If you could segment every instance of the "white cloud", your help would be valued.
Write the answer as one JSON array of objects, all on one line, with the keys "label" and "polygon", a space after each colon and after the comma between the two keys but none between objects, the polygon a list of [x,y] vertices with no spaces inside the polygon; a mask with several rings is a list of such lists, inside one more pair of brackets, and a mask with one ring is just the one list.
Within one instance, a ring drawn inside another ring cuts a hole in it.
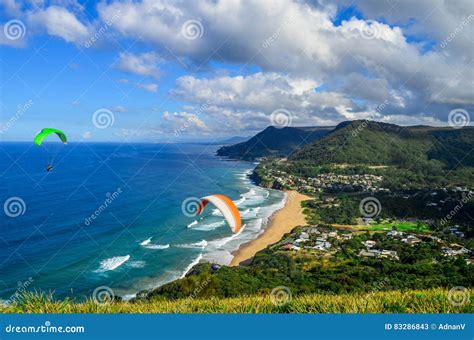
[{"label": "white cloud", "polygon": [[[343,0],[347,4],[352,4],[357,6],[367,17],[372,18],[382,17],[390,23],[394,23],[403,24],[406,34],[414,35],[427,40],[436,40],[438,43],[436,47],[439,50],[443,41],[453,33],[457,32],[454,38],[448,43],[448,51],[458,58],[465,58],[472,59],[472,36],[474,36],[474,22],[470,18],[474,13],[474,7],[471,0],[458,0],[454,1],[438,0],[425,0],[392,2],[384,1],[360,0],[354,3],[352,0]],[[468,19],[468,23],[463,25],[464,19]]]},{"label": "white cloud", "polygon": [[32,11],[28,13],[28,21],[31,25],[46,29],[48,34],[59,37],[65,40],[65,41],[79,44],[86,40],[90,34],[88,27],[79,21],[73,13],[62,7],[56,6],[50,6],[48,8],[36,11]]},{"label": "white cloud", "polygon": [[20,15],[21,15],[21,5],[14,0],[3,0],[1,1],[0,2],[0,7],[1,5],[4,9],[6,14],[10,15],[8,16],[16,17]]},{"label": "white cloud", "polygon": [[137,83],[136,86],[137,87],[149,92],[156,93],[158,90],[158,85],[154,83]]},{"label": "white cloud", "polygon": [[120,53],[120,58],[116,64],[116,67],[122,71],[143,76],[149,76],[157,79],[160,77],[160,73],[158,65],[162,59],[155,53],[149,52],[147,53],[138,54],[128,53]]},{"label": "white cloud", "polygon": [[158,84],[152,83],[142,83],[132,82],[127,79],[123,78],[117,80],[117,83],[122,84],[129,84],[136,87],[144,90],[148,92],[155,93],[158,91]]},{"label": "white cloud", "polygon": [[163,112],[164,126],[164,130],[169,133],[179,134],[186,133],[205,132],[209,130],[208,126],[195,114],[184,112],[175,112],[171,113],[167,111]]},{"label": "white cloud", "polygon": [[[420,45],[408,42],[404,29],[372,20],[363,20],[352,18],[336,26],[332,21],[336,12],[335,6],[315,5],[309,2],[284,0],[276,2],[269,2],[257,0],[183,3],[169,0],[157,1],[145,0],[141,2],[116,2],[98,5],[98,10],[103,20],[110,19],[119,9],[127,18],[117,23],[116,30],[125,37],[131,37],[171,51],[174,55],[191,59],[203,63],[216,51],[216,60],[221,61],[256,64],[266,72],[276,72],[283,78],[303,77],[332,90],[324,95],[319,95],[319,101],[334,101],[334,93],[338,93],[338,99],[355,100],[349,107],[352,112],[357,112],[360,105],[373,106],[388,99],[394,106],[391,114],[416,115],[428,111],[433,117],[445,120],[451,106],[474,105],[473,86],[474,68],[468,67],[472,61],[472,48],[465,50],[464,54],[445,57],[450,48],[443,50],[423,51]],[[422,1],[423,6],[407,2],[397,3],[390,12],[389,4],[379,5],[373,1],[367,1],[365,7],[381,7],[392,14],[402,7],[405,19],[411,17],[409,9],[422,8],[418,16],[429,22],[429,2]],[[191,40],[181,34],[183,24],[189,20],[198,20],[203,26],[202,38]],[[434,10],[468,15],[470,6],[464,1],[453,9],[446,5],[439,9],[435,6]],[[439,37],[446,36],[451,32],[443,25],[439,26],[431,22],[423,26],[438,31],[434,36]],[[447,87],[448,81],[456,76],[460,79]],[[193,96],[206,96],[202,89]],[[217,98],[221,98],[224,93],[218,91]],[[437,14],[435,22],[441,21],[441,17]],[[251,92],[250,97],[260,96]],[[297,95],[304,93],[303,88]],[[424,25],[417,22],[417,27]]]},{"label": "white cloud", "polygon": [[[191,108],[208,103],[199,118],[205,119],[208,129],[255,129],[268,125],[268,117],[274,109],[284,108],[292,112],[294,125],[328,125],[347,119],[355,119],[370,116],[379,104],[389,102],[376,116],[379,120],[421,123],[446,121],[449,111],[458,107],[474,112],[474,78],[472,38],[474,34],[474,18],[464,25],[463,20],[473,14],[472,0],[460,0],[453,3],[441,0],[429,0],[395,2],[362,0],[354,4],[349,0],[341,0],[336,4],[325,5],[323,1],[272,1],[251,0],[186,2],[170,0],[116,1],[100,2],[97,6],[98,17],[89,22],[75,0],[56,0],[48,6],[30,7],[25,11],[29,24],[43,28],[50,34],[77,44],[87,38],[93,27],[100,27],[105,22],[114,22],[104,39],[134,39],[150,49],[148,53],[122,52],[115,67],[127,73],[158,79],[161,74],[162,57],[188,66],[201,65],[200,69],[211,69],[215,60],[225,67],[226,63],[256,67],[262,71],[250,75],[232,76],[210,73],[180,77],[172,94]],[[338,24],[334,23],[335,16],[346,5],[357,6],[368,20],[350,18]],[[183,32],[183,25],[191,20],[198,22],[203,28],[196,39],[189,39]],[[190,111],[186,107],[184,112],[168,113],[162,118],[169,123],[181,121]],[[150,82],[140,83],[126,80],[130,85],[156,93],[159,85]],[[6,8],[13,12],[22,10],[16,3],[6,0]],[[447,44],[440,44],[455,33]],[[121,13],[120,20],[115,20],[117,13]],[[384,23],[375,20],[384,17]]]},{"label": "white cloud", "polygon": [[176,99],[199,105],[206,102],[208,107],[203,110],[217,130],[225,126],[231,130],[258,129],[269,125],[271,113],[275,110],[280,109],[288,110],[291,114],[294,125],[332,125],[342,120],[349,119],[345,112],[338,109],[344,107],[358,107],[355,103],[343,93],[329,91],[316,93],[315,88],[319,85],[314,81],[303,78],[293,78],[274,73],[258,73],[246,76],[232,76],[223,75],[208,79],[201,79],[190,76],[178,78],[176,88],[172,93]]}]

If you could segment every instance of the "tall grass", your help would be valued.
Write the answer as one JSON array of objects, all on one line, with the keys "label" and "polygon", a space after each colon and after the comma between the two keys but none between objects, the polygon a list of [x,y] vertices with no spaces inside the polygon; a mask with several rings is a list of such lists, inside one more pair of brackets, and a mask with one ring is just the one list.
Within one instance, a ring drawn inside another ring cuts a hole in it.
[{"label": "tall grass", "polygon": [[24,294],[20,299],[11,305],[0,308],[0,313],[473,313],[474,305],[472,300],[461,306],[455,306],[449,302],[446,290],[437,287],[437,289],[409,291],[404,292],[394,291],[359,294],[326,295],[320,294],[297,296],[287,303],[280,305],[274,304],[269,297],[257,296],[252,296],[237,298],[226,298],[192,299],[172,300],[156,299],[133,302],[116,302],[106,305],[99,305],[90,300],[83,302],[76,302],[69,300],[56,301],[51,294],[36,292]]}]

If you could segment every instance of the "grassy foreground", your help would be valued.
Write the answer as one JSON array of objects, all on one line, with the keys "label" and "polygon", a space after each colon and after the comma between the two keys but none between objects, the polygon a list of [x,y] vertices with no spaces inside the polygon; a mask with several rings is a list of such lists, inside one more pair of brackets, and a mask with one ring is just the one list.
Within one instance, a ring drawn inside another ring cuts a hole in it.
[{"label": "grassy foreground", "polygon": [[274,303],[269,296],[256,296],[236,298],[224,298],[165,300],[161,299],[143,300],[134,303],[126,302],[117,302],[107,305],[98,305],[91,300],[81,303],[76,303],[69,300],[55,301],[51,295],[42,293],[29,293],[23,296],[19,301],[12,305],[0,308],[0,313],[472,313],[474,309],[473,301],[468,299],[462,306],[454,306],[448,299],[448,291],[440,288],[426,290],[414,290],[405,292],[395,291],[355,294],[326,295],[316,294],[293,297],[289,302],[281,304]]}]

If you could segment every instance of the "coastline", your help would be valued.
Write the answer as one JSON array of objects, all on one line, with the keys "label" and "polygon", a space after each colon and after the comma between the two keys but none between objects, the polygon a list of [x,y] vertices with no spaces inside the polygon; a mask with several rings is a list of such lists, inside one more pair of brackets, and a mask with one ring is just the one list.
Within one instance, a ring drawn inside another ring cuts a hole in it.
[{"label": "coastline", "polygon": [[254,257],[257,252],[263,250],[269,245],[273,244],[281,240],[284,234],[288,233],[297,226],[307,224],[301,206],[301,202],[312,198],[296,191],[285,191],[287,198],[284,207],[274,213],[270,218],[268,224],[263,233],[253,240],[243,244],[237,250],[232,253],[233,258],[229,266],[237,266],[241,263]]}]

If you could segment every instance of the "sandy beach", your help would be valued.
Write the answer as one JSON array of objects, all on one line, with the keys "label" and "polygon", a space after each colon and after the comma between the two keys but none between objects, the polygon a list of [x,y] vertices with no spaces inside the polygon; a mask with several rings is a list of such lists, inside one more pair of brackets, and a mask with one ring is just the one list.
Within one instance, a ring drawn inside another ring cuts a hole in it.
[{"label": "sandy beach", "polygon": [[305,200],[311,199],[311,197],[301,194],[295,191],[286,191],[288,196],[287,201],[284,207],[276,212],[272,215],[264,232],[256,239],[242,245],[238,250],[233,253],[234,257],[229,266],[238,266],[243,261],[250,259],[259,251],[265,248],[269,245],[276,243],[281,239],[283,235],[289,232],[297,226],[306,224],[305,218],[301,206],[301,202]]}]

